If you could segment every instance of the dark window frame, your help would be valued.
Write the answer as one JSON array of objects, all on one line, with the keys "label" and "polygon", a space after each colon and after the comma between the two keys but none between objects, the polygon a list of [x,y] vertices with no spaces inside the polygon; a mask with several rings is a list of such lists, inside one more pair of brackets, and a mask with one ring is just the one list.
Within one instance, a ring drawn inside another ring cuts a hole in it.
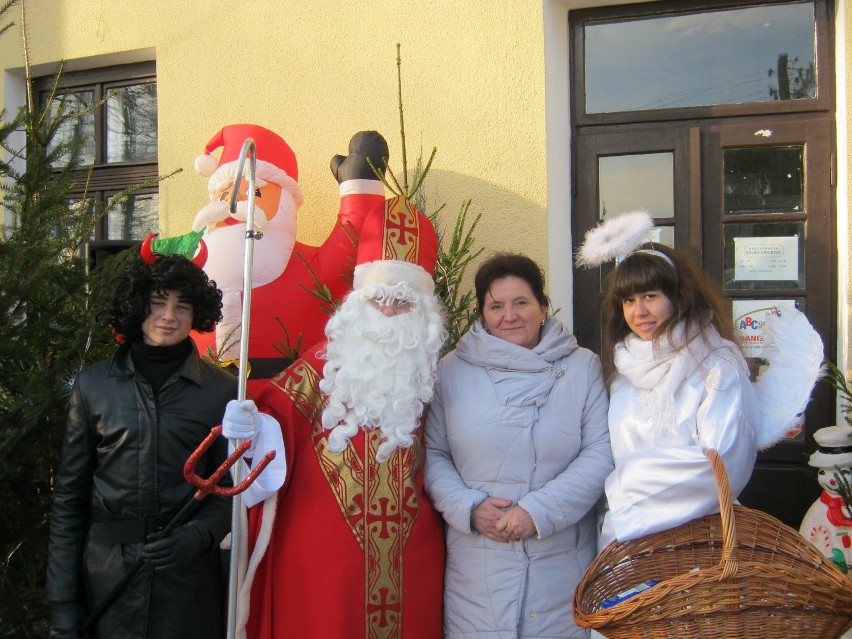
[{"label": "dark window frame", "polygon": [[[80,171],[78,189],[69,194],[69,199],[79,199],[85,197],[98,200],[106,205],[110,197],[118,192],[138,184],[158,178],[159,173],[158,160],[116,162],[106,163],[107,142],[106,137],[106,109],[102,106],[94,111],[95,143],[95,161]],[[63,73],[58,86],[60,91],[71,90],[75,91],[92,90],[94,103],[100,102],[111,90],[130,85],[157,82],[156,64],[153,60],[123,65],[117,65],[86,70]],[[40,107],[54,84],[54,75],[34,78],[33,88]],[[108,238],[107,220],[105,215],[95,230],[95,240],[104,240]],[[137,194],[156,194],[160,191],[157,186],[138,188]]]},{"label": "dark window frame", "polygon": [[793,100],[757,102],[636,111],[588,114],[585,110],[585,27],[589,24],[604,22],[623,22],[638,18],[660,17],[701,12],[785,4],[800,4],[803,0],[769,0],[746,2],[731,0],[677,0],[571,11],[569,15],[571,47],[570,81],[572,88],[572,106],[575,127],[610,124],[682,120],[822,111],[832,111],[834,104],[834,74],[819,73],[819,69],[833,66],[833,48],[831,22],[833,18],[830,0],[813,0],[816,31],[815,61],[817,88],[817,97]]}]

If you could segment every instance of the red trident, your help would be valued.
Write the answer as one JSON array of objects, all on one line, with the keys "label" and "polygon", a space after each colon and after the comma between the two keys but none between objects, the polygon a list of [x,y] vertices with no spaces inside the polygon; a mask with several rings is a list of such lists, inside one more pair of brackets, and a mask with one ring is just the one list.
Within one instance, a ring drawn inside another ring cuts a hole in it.
[{"label": "red trident", "polygon": [[221,434],[222,426],[220,425],[213,428],[209,434],[187,460],[183,470],[184,476],[189,483],[198,489],[192,499],[199,501],[209,494],[226,497],[232,497],[245,491],[276,456],[275,450],[269,451],[241,482],[232,487],[222,487],[217,484],[228,471],[245,453],[251,446],[251,440],[244,440],[216,471],[207,479],[202,478],[196,474],[195,469],[201,457]]}]

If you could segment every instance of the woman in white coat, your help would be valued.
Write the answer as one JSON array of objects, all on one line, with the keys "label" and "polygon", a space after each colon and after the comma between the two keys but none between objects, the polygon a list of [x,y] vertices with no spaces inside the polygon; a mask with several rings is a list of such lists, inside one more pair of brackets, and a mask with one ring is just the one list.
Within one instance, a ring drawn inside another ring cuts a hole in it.
[{"label": "woman in white coat", "polygon": [[449,639],[573,638],[589,636],[572,621],[571,600],[577,583],[596,553],[594,506],[603,493],[604,480],[613,469],[607,424],[607,394],[598,357],[578,345],[573,335],[556,319],[548,316],[543,274],[535,262],[523,255],[499,254],[486,261],[476,273],[475,287],[481,319],[439,364],[439,383],[427,418],[425,488],[448,524],[444,606],[444,636]]}]

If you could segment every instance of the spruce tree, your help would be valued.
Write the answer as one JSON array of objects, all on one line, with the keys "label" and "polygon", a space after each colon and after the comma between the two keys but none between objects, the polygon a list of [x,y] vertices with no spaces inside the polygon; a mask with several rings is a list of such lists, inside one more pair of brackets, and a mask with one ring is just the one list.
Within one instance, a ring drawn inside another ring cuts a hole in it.
[{"label": "spruce tree", "polygon": [[57,98],[52,106],[38,107],[30,100],[12,116],[0,113],[0,146],[5,152],[0,160],[0,188],[6,221],[0,239],[0,362],[0,501],[3,505],[3,516],[0,520],[0,637],[45,637],[47,612],[44,589],[50,496],[66,414],[71,379],[82,366],[107,356],[114,346],[106,330],[97,327],[92,309],[104,285],[89,278],[83,249],[103,211],[95,202],[69,199],[69,195],[87,176],[79,168],[78,145],[58,134],[63,123],[79,116]]}]

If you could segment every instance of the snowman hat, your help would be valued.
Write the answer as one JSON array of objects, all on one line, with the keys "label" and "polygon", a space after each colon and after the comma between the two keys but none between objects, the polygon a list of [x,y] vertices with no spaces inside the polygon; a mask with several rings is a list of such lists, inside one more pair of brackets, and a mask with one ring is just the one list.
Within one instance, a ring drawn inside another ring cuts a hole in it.
[{"label": "snowman hat", "polygon": [[852,465],[852,426],[844,425],[825,427],[814,432],[814,438],[819,446],[818,450],[812,454],[809,460],[809,465],[818,468],[839,468]]}]

